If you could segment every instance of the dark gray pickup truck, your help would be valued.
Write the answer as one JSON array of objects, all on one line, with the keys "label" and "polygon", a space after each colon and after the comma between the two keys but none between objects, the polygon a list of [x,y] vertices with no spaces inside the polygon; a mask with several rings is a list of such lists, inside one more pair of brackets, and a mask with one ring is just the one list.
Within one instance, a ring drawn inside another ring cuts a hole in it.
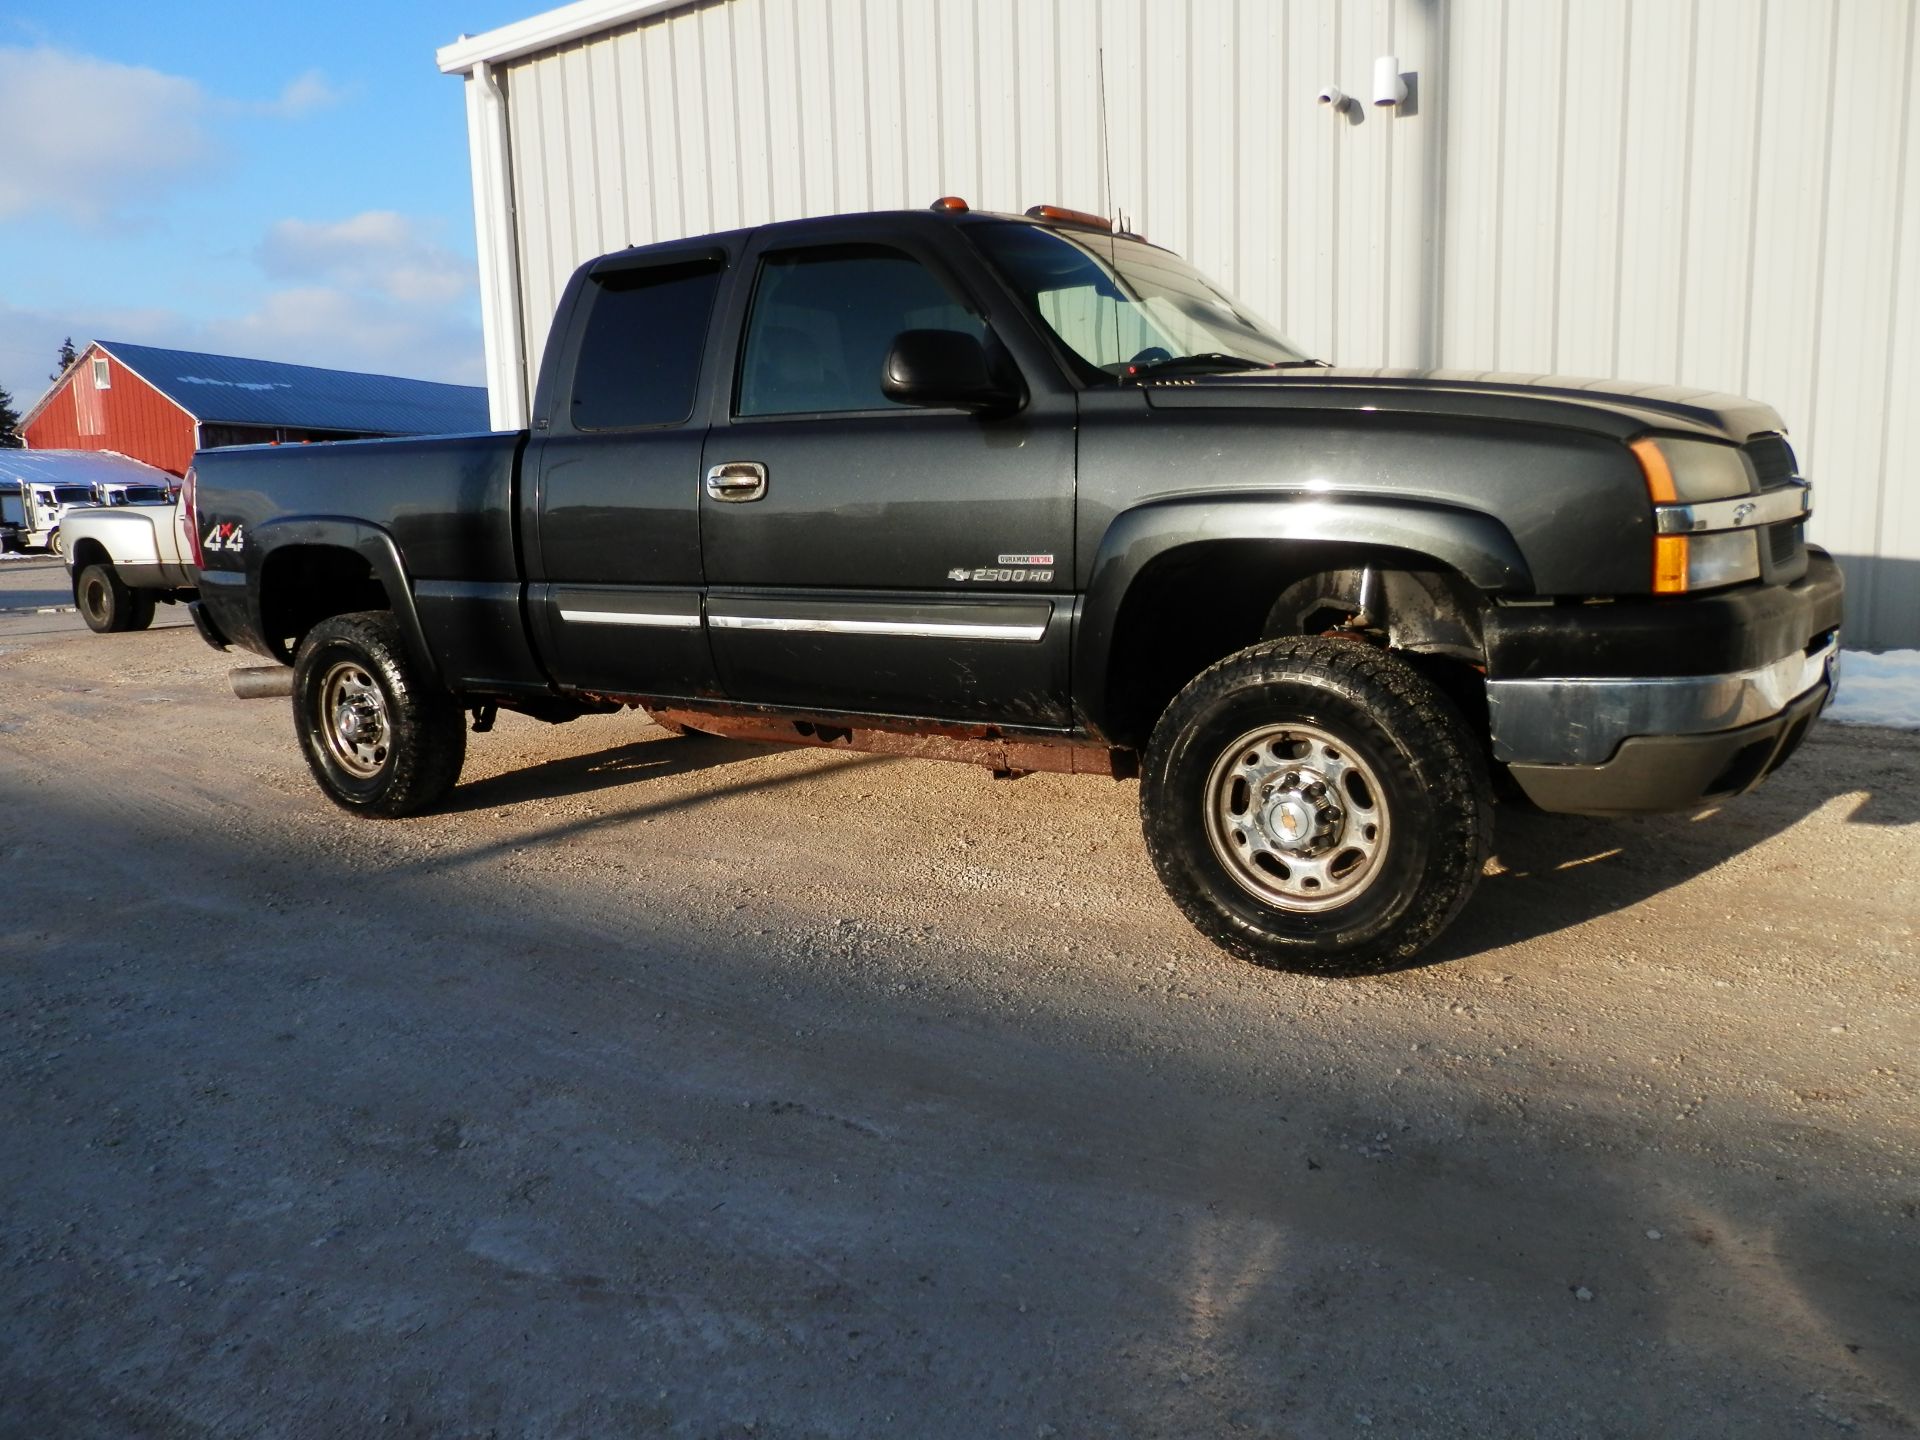
[{"label": "dark gray pickup truck", "polygon": [[203,634],[292,666],[254,687],[292,694],[297,735],[320,786],[347,810],[390,817],[429,809],[457,782],[467,741],[504,707],[552,721],[633,705],[672,729],[975,761],[1009,775],[1045,770],[1139,776],[1146,844],[1169,893],[1204,934],[1256,963],[1328,973],[1397,964],[1432,939],[1469,898],[1487,860],[1494,794],[1565,813],[1616,814],[1681,808],[1748,790],[1792,753],[1830,696],[1843,596],[1836,566],[1803,539],[1810,494],[1772,409],[1722,394],[1537,377],[1335,369],[1305,355],[1175,255],[1075,211],[981,214],[950,198],[928,210],[793,222],[629,250],[584,265],[564,291],[537,384],[530,432],[202,452],[189,483]]}]

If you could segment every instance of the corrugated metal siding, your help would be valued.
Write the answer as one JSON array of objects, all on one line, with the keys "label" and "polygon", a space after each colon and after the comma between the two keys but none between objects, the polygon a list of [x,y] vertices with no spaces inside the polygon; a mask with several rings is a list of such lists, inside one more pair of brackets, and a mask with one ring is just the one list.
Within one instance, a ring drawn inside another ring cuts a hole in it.
[{"label": "corrugated metal siding", "polygon": [[101,352],[91,349],[25,428],[26,443],[34,450],[114,451],[180,476],[184,474],[194,454],[195,429],[194,420],[118,360],[109,355],[110,389],[94,390],[93,361]]},{"label": "corrugated metal siding", "polygon": [[[1814,537],[1847,558],[1855,643],[1920,645],[1920,503],[1900,481],[1914,446],[1899,424],[1920,386],[1920,77],[1911,0],[849,0],[713,0],[505,66],[528,355],[538,357],[560,288],[576,263],[621,245],[810,214],[925,204],[944,192],[1011,211],[1044,200],[1112,212],[1216,274],[1310,350],[1352,364],[1419,364],[1683,381],[1758,395],[1781,409],[1818,492]],[[1418,76],[1412,113],[1331,115],[1313,97],[1329,80],[1366,98],[1375,56],[1386,52]],[[1113,187],[1105,183],[1099,99],[1103,51]]]}]

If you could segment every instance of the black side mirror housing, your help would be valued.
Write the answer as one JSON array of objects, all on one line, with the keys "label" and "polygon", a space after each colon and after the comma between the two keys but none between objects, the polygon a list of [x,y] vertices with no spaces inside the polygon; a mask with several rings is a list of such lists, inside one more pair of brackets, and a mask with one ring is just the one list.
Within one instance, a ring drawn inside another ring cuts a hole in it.
[{"label": "black side mirror housing", "polygon": [[1019,389],[997,375],[982,343],[973,335],[953,330],[927,329],[903,331],[895,337],[883,367],[882,390],[893,401],[916,406],[961,408],[978,414],[1005,413],[1017,409],[1023,397]]}]

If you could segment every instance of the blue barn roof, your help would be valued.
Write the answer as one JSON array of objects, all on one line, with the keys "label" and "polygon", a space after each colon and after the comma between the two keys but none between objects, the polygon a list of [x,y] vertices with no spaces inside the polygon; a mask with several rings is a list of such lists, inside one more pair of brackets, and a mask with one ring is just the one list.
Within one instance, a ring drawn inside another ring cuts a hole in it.
[{"label": "blue barn roof", "polygon": [[467,386],[153,347],[101,340],[98,345],[201,422],[384,434],[426,434],[486,431],[490,425],[485,387]]}]

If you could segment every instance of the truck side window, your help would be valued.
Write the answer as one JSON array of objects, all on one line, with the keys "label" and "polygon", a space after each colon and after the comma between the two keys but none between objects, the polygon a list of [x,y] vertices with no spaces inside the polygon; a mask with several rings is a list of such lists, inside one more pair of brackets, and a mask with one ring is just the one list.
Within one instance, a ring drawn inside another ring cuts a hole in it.
[{"label": "truck side window", "polygon": [[740,371],[736,413],[743,416],[902,409],[881,391],[884,361],[896,335],[909,329],[949,329],[986,339],[985,326],[920,263],[903,252],[880,246],[858,245],[774,254],[764,260],[753,300]]},{"label": "truck side window", "polygon": [[692,411],[709,318],[721,275],[721,261],[704,258],[690,263],[614,271],[593,277],[589,311],[574,372],[570,419],[577,430],[600,430],[675,423],[686,420]]}]

